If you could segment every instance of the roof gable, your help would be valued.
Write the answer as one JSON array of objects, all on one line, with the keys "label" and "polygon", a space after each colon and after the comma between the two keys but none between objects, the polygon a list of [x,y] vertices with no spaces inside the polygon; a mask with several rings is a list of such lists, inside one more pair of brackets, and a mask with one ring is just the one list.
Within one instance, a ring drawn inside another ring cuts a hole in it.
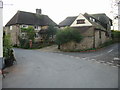
[{"label": "roof gable", "polygon": [[[92,26],[92,24],[88,21],[86,17],[85,17],[81,14],[79,14],[79,15],[71,25],[70,27],[75,27],[88,26]],[[77,20],[80,20],[81,19],[85,20],[85,23],[83,24],[77,24]]]},{"label": "roof gable", "polygon": [[27,12],[22,11],[18,11],[13,17],[6,25],[7,26],[18,24],[22,24],[31,25],[41,25],[39,26],[44,25],[58,25],[53,21],[46,15],[39,14]]}]

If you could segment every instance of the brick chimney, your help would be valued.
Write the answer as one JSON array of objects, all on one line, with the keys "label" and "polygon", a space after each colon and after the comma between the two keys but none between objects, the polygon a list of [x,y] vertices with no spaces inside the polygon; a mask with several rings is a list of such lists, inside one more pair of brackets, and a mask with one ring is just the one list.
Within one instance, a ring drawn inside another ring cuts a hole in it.
[{"label": "brick chimney", "polygon": [[42,14],[42,10],[40,9],[36,9],[36,14]]}]

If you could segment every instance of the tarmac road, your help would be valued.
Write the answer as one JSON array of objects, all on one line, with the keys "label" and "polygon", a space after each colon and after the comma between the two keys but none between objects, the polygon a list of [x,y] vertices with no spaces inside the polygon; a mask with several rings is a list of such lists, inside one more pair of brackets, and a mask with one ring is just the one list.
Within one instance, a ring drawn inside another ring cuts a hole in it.
[{"label": "tarmac road", "polygon": [[7,69],[9,72],[3,80],[3,88],[118,88],[118,68],[116,67],[112,67],[108,65],[106,65],[89,60],[82,59],[58,53],[45,52],[41,51],[33,50],[15,49],[15,53],[17,61],[17,64],[16,64],[8,69]]}]

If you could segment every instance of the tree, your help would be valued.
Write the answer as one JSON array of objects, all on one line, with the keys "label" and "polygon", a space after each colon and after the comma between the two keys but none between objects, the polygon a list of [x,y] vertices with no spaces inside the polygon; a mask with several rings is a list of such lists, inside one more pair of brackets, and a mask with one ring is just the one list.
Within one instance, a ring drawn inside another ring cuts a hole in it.
[{"label": "tree", "polygon": [[[120,0],[110,0],[111,2],[111,12],[109,13],[111,13],[113,17],[112,16],[113,23],[113,31],[115,28],[114,29],[115,26],[119,26],[118,21],[119,23],[120,21]],[[118,25],[117,25],[117,24],[118,24]]]},{"label": "tree", "polygon": [[59,30],[56,35],[56,42],[59,46],[60,48],[60,45],[64,44],[68,42],[75,41],[73,42],[79,43],[82,39],[82,37],[79,31],[78,30],[73,28],[68,27],[62,30]]},{"label": "tree", "polygon": [[43,29],[39,31],[40,36],[42,37],[43,41],[47,42],[52,41],[50,39],[54,40],[52,39],[54,39],[54,35],[55,35],[57,31],[57,27],[56,29],[53,25],[50,25],[47,29],[43,30]]},{"label": "tree", "polygon": [[30,41],[31,39],[34,44],[35,36],[35,31],[33,27],[29,26],[28,28],[21,28],[21,32],[24,32],[25,33],[25,37],[27,38],[21,38],[23,37],[19,36],[20,46],[23,48],[29,48],[30,46]]},{"label": "tree", "polygon": [[56,33],[57,30],[56,29],[54,26],[50,25],[48,28],[47,33],[47,37],[48,39],[51,35],[52,37],[53,39],[53,37]]},{"label": "tree", "polygon": [[21,28],[21,31],[26,33],[27,37],[26,35],[27,39],[34,41],[35,37],[35,31],[33,27],[29,26],[28,28]]}]

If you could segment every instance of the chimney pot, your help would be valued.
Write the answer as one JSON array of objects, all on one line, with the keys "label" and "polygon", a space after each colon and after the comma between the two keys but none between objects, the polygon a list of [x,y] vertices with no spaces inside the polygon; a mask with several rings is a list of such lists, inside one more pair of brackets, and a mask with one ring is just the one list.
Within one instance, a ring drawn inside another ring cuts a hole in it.
[{"label": "chimney pot", "polygon": [[36,14],[42,14],[42,10],[40,9],[36,9]]}]

